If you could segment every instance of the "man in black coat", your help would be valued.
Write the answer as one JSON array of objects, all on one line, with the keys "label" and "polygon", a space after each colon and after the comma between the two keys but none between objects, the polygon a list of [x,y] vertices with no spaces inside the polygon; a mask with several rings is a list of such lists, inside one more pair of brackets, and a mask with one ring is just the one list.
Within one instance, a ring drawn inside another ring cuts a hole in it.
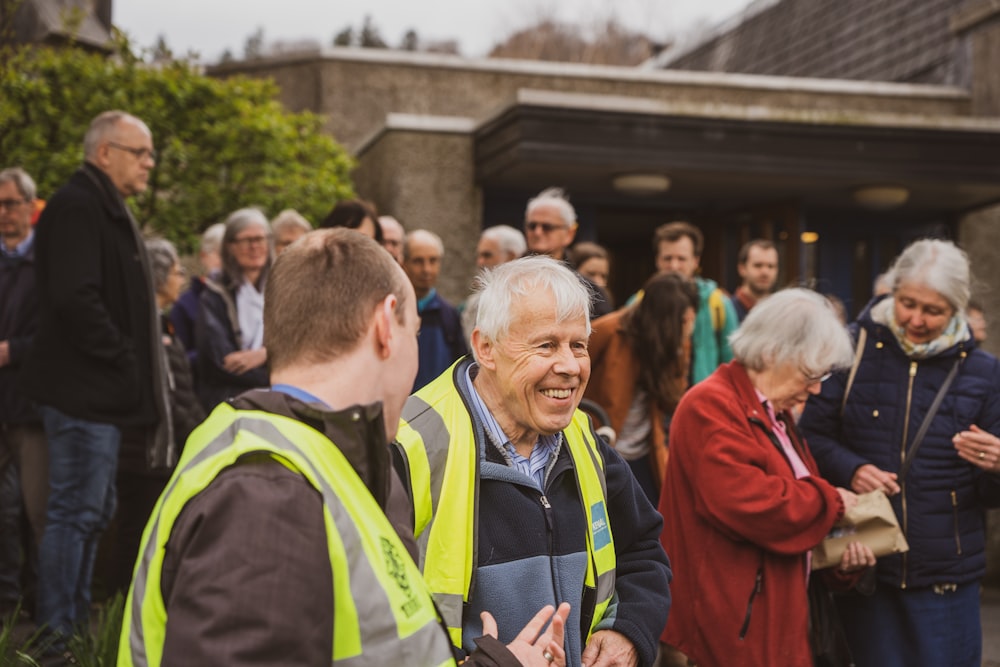
[{"label": "man in black coat", "polygon": [[116,496],[114,484],[122,427],[154,428],[165,413],[164,358],[148,261],[139,231],[124,199],[144,191],[156,159],[151,133],[142,121],[121,111],[108,111],[94,118],[84,138],[84,164],[48,202],[36,229],[36,271],[39,300],[39,322],[34,346],[21,372],[24,392],[39,405],[49,447],[49,493],[45,528],[39,552],[38,622],[54,634],[56,648],[67,634],[87,621],[92,573],[99,537],[114,513]]}]

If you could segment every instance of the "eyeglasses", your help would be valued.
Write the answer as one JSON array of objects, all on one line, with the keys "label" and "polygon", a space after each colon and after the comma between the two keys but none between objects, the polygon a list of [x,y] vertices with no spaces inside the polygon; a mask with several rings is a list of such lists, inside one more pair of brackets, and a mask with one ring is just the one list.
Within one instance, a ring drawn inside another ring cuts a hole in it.
[{"label": "eyeglasses", "polygon": [[182,267],[178,267],[170,270],[170,275],[180,277],[182,278],[187,276],[186,270]]},{"label": "eyeglasses", "polygon": [[827,372],[823,374],[819,375],[812,375],[800,369],[800,373],[802,374],[805,379],[807,385],[811,385],[824,382],[832,376],[832,372]]},{"label": "eyeglasses", "polygon": [[524,224],[527,231],[534,231],[540,228],[543,232],[547,234],[559,229],[567,229],[568,225],[559,225],[551,223],[531,221]]},{"label": "eyeglasses", "polygon": [[141,161],[148,157],[150,159],[155,162],[158,155],[155,150],[146,148],[138,148],[126,146],[115,142],[107,141],[109,146],[125,151],[134,155],[137,159]]},{"label": "eyeglasses", "polygon": [[254,236],[248,237],[234,239],[231,243],[245,248],[254,245],[259,245],[266,244],[269,239],[267,236]]},{"label": "eyeglasses", "polygon": [[0,210],[13,210],[26,202],[26,200],[20,200],[8,199],[6,200],[0,200]]}]

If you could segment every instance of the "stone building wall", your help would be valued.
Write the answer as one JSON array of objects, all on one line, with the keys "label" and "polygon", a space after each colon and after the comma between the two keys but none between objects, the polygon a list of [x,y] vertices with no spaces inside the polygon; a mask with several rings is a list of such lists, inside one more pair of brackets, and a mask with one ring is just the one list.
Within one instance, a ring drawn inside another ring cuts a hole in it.
[{"label": "stone building wall", "polygon": [[423,228],[442,236],[445,250],[438,290],[451,304],[458,304],[466,298],[476,265],[475,248],[481,224],[481,196],[478,188],[473,187],[473,146],[470,123],[463,129],[461,118],[452,123],[421,123],[419,118],[394,119],[383,132],[362,150],[360,165],[355,173],[355,184],[358,191],[378,203],[380,213],[396,216],[408,231]]},{"label": "stone building wall", "polygon": [[351,151],[383,126],[388,113],[467,117],[480,120],[512,101],[520,88],[686,102],[695,105],[714,104],[838,113],[847,123],[855,116],[883,112],[957,116],[969,114],[969,96],[962,91],[922,86],[887,86],[877,83],[803,80],[790,87],[788,79],[569,64],[504,60],[466,59],[454,56],[363,49],[335,48],[308,55],[290,56],[221,65],[210,70],[215,77],[238,74],[275,79],[281,89],[280,100],[291,110],[311,110],[327,115],[327,130]]}]

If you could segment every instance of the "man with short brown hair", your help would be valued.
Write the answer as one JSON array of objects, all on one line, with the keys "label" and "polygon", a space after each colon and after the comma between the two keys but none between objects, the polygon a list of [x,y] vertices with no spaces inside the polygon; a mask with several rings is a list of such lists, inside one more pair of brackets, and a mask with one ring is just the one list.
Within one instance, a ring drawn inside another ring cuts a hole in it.
[{"label": "man with short brown hair", "polygon": [[738,327],[739,322],[728,295],[712,280],[699,276],[698,271],[704,245],[704,238],[700,229],[688,222],[677,221],[662,225],[654,232],[654,249],[656,253],[656,268],[659,273],[675,272],[697,284],[699,295],[699,305],[692,338],[691,384],[697,383],[710,375],[719,365],[733,359],[727,337]]},{"label": "man with short brown hair", "polygon": [[740,322],[759,301],[773,292],[778,278],[778,252],[773,242],[765,239],[755,239],[743,244],[738,255],[737,269],[742,281],[731,298],[734,309]]},{"label": "man with short brown hair", "polygon": [[[128,600],[118,656],[119,667],[138,667],[154,655],[161,666],[281,664],[287,667],[322,665],[454,665],[448,638],[413,558],[412,508],[391,465],[388,442],[396,434],[401,411],[416,372],[418,319],[414,292],[402,270],[378,244],[353,230],[341,228],[313,232],[287,249],[275,262],[266,287],[264,332],[273,386],[249,391],[217,407],[187,442],[182,459],[147,528]],[[562,657],[562,627],[569,609],[561,609],[545,634],[540,629],[553,613],[551,605],[506,648],[490,636],[477,638],[489,652],[478,651],[467,665],[488,667],[549,666],[555,656]]]}]

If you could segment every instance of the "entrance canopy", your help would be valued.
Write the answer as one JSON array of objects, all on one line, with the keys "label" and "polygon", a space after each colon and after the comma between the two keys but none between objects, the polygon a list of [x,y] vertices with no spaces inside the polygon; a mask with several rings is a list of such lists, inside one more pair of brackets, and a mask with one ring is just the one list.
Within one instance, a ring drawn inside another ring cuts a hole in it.
[{"label": "entrance canopy", "polygon": [[[1000,201],[1000,119],[947,116],[926,116],[827,109],[790,110],[761,107],[690,103],[521,89],[514,102],[484,122],[475,131],[476,180],[485,190],[533,191],[539,183],[560,184],[578,197],[638,201],[650,207],[729,209],[758,206],[769,202],[795,200],[805,208],[858,210],[882,209],[878,216],[913,218],[956,216]],[[639,195],[615,187],[616,176],[635,175],[662,176],[670,183],[665,191]],[[906,199],[894,206],[877,198],[894,196]]]}]

